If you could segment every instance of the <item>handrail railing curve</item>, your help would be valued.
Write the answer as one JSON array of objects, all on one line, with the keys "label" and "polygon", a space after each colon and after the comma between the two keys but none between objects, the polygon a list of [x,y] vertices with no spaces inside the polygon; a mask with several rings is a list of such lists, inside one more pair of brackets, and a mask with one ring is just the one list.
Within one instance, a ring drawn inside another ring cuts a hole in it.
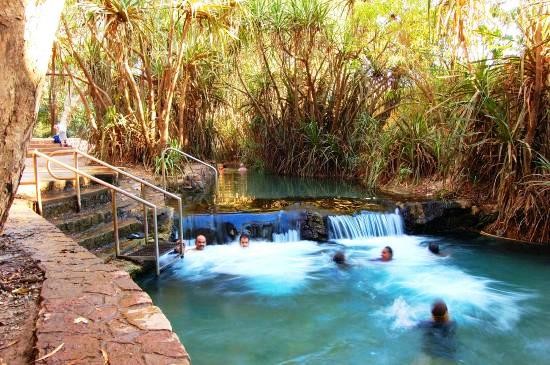
[{"label": "handrail railing curve", "polygon": [[[178,227],[179,233],[179,239],[182,246],[183,246],[183,225],[182,221],[183,213],[183,205],[181,197],[157,186],[132,174],[86,153],[76,149],[65,151],[54,151],[48,154],[50,157],[62,153],[73,153],[74,155],[75,166],[77,169],[78,163],[78,159],[77,154],[110,169],[135,181],[139,182],[141,185],[141,189],[142,197],[146,196],[145,195],[143,187],[146,186],[174,199],[178,202],[179,223]],[[59,180],[71,180],[74,178],[66,178],[58,177],[50,170],[50,161],[47,159],[47,169],[51,176]],[[147,213],[145,209],[144,213],[145,235],[145,239],[148,240],[148,228]],[[80,209],[80,197],[79,186],[77,189],[78,203]],[[180,247],[182,253],[184,248]]]},{"label": "handrail railing curve", "polygon": [[[55,178],[58,178],[53,174],[51,174],[50,161],[74,173],[77,177],[82,176],[110,189],[112,193],[113,216],[114,232],[116,247],[116,254],[120,257],[120,249],[118,233],[118,219],[116,205],[115,193],[119,193],[126,196],[131,199],[140,203],[145,207],[152,209],[153,213],[153,223],[155,251],[156,271],[157,275],[160,275],[159,247],[158,234],[158,229],[157,206],[154,204],[127,191],[100,179],[79,169],[68,165],[50,156],[35,149],[33,152],[33,160],[37,201],[39,213],[42,214],[41,194],[40,190],[39,177],[37,166],[37,156],[46,159],[48,172]],[[183,234],[180,237],[180,252],[183,253]],[[80,199],[78,177],[77,182],[78,187],[77,192],[80,208]],[[112,166],[114,171],[118,170],[125,174],[125,172]],[[180,231],[182,224],[180,218]],[[88,155],[79,151],[77,151],[84,155]],[[74,164],[78,167],[78,162]],[[65,177],[61,180],[67,180]],[[170,193],[168,195],[174,195]],[[99,160],[97,161],[104,162]]]},{"label": "handrail railing curve", "polygon": [[218,178],[218,170],[213,166],[195,157],[176,148],[172,147],[168,147],[163,150],[161,154],[162,166],[162,171],[163,185],[165,189],[166,187],[166,168],[165,155],[167,151],[174,151],[182,155],[195,161],[208,167],[214,171],[215,181],[215,186],[217,186]]}]

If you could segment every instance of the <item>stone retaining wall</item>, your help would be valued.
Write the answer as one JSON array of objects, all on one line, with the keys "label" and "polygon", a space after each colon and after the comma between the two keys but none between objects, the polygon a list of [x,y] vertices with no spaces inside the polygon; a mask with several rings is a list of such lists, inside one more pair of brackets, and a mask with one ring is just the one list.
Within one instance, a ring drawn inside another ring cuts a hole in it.
[{"label": "stone retaining wall", "polygon": [[170,323],[158,307],[153,305],[150,297],[135,284],[127,273],[107,264],[66,236],[53,225],[35,213],[22,202],[16,201],[12,207],[4,232],[11,237],[34,258],[40,261],[40,266],[45,273],[38,319],[36,326],[36,359],[40,358],[60,347],[58,352],[37,363],[44,364],[174,364],[190,364],[190,357],[172,329]]}]

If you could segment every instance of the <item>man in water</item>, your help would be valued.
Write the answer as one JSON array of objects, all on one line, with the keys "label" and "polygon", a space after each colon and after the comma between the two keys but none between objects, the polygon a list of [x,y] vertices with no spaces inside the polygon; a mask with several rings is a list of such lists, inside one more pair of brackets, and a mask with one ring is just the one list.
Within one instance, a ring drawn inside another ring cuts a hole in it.
[{"label": "man in water", "polygon": [[386,262],[391,261],[393,258],[393,251],[391,247],[390,246],[386,246],[382,251],[380,260]]},{"label": "man in water", "polygon": [[424,330],[422,349],[425,354],[432,357],[453,360],[455,359],[456,347],[455,335],[456,329],[456,325],[454,321],[450,320],[447,307],[444,301],[438,300],[433,303],[431,311],[432,319],[427,321],[423,321],[419,323],[418,327]]},{"label": "man in water", "polygon": [[202,250],[205,248],[206,244],[206,237],[203,235],[198,235],[195,240],[195,250]]},{"label": "man in water", "polygon": [[[206,244],[206,237],[203,235],[198,235],[195,240],[195,247],[193,248],[186,248],[184,245],[184,251],[198,250],[202,250],[205,248]],[[181,253],[180,246],[178,245],[172,252],[172,254],[179,254]]]},{"label": "man in water", "polygon": [[242,233],[239,239],[239,242],[240,246],[244,248],[249,247],[249,236],[247,234],[243,233],[243,235]]}]

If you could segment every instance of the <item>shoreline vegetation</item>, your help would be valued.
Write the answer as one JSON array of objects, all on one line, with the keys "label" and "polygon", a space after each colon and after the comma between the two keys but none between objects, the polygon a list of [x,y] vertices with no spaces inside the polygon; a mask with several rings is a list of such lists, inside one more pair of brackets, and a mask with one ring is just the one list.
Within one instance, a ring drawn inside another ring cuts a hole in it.
[{"label": "shoreline vegetation", "polygon": [[[243,161],[249,167],[276,174],[338,177],[359,181],[367,187],[443,199],[468,198],[476,204],[493,204],[498,218],[486,228],[488,234],[538,243],[550,243],[550,109],[550,29],[547,4],[531,0],[519,1],[517,7],[502,7],[498,1],[384,1],[267,0],[184,2],[178,7],[162,6],[161,1],[97,0],[90,2],[67,1],[54,46],[34,136],[49,136],[56,120],[68,123],[69,133],[89,140],[95,156],[115,163],[138,163],[159,172],[161,151],[170,145],[209,161]],[[181,169],[179,156],[167,153],[167,165],[173,171]]]}]

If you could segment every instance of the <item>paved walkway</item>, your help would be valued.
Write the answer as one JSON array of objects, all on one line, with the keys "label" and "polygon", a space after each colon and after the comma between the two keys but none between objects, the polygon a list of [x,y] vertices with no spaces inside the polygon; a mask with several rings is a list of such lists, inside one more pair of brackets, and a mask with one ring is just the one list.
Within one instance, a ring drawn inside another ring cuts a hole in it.
[{"label": "paved walkway", "polygon": [[37,360],[59,348],[54,354],[38,362],[38,364],[137,364],[190,364],[190,358],[177,336],[172,330],[169,322],[159,308],[153,305],[151,299],[125,272],[103,262],[95,256],[66,236],[54,226],[28,208],[24,202],[15,200],[4,233],[14,239],[37,260],[41,261],[40,266],[45,272],[45,280],[42,287],[39,317],[36,326]]}]

